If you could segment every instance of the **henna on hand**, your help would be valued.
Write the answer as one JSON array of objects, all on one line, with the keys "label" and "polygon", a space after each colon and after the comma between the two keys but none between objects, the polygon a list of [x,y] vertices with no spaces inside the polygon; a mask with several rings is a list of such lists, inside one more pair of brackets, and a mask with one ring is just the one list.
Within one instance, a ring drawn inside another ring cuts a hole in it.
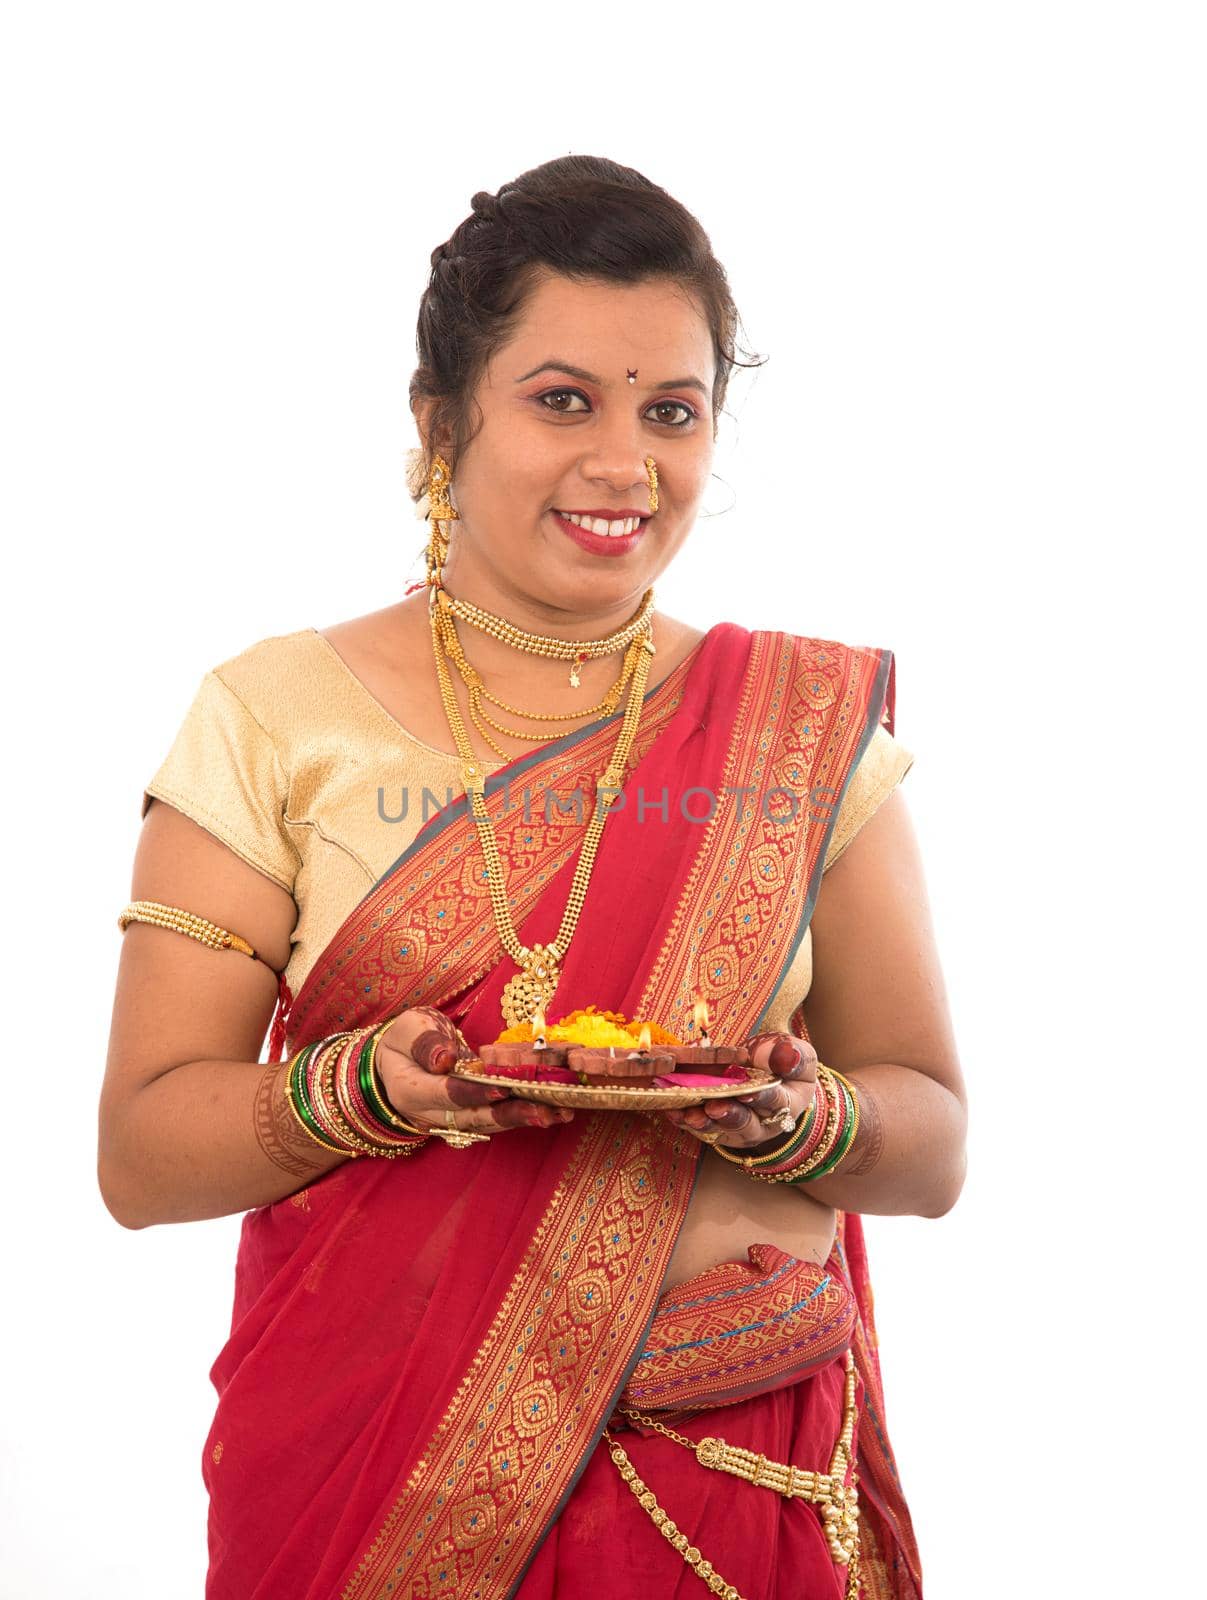
[{"label": "henna on hand", "polygon": [[473,1053],[460,1031],[450,1019],[435,1007],[412,1008],[430,1020],[433,1026],[419,1034],[415,1039],[409,1052],[413,1060],[427,1071],[442,1075],[450,1073],[459,1061],[470,1058]]},{"label": "henna on hand", "polygon": [[817,1058],[815,1050],[807,1040],[782,1032],[765,1032],[750,1037],[743,1042],[744,1048],[749,1052],[752,1062],[757,1062],[757,1054],[761,1046],[770,1043],[771,1049],[765,1065],[782,1081],[815,1081]]},{"label": "henna on hand", "polygon": [[878,1165],[884,1150],[884,1119],[878,1100],[870,1088],[862,1083],[854,1086],[859,1106],[859,1125],[851,1150],[837,1172],[838,1176],[864,1176]]},{"label": "henna on hand", "polygon": [[320,1146],[304,1132],[288,1103],[285,1079],[290,1066],[288,1062],[269,1064],[261,1076],[253,1102],[253,1120],[257,1142],[264,1153],[274,1165],[292,1176],[313,1177],[321,1167]]}]

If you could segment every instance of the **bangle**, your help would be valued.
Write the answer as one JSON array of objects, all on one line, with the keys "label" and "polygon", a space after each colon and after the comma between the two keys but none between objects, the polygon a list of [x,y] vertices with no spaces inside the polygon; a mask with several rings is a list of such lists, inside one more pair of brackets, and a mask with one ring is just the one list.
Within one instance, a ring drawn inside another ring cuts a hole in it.
[{"label": "bangle", "polygon": [[330,1120],[339,1130],[339,1135],[352,1150],[361,1154],[379,1154],[383,1152],[377,1145],[360,1137],[355,1131],[335,1090],[335,1073],[337,1064],[347,1045],[347,1036],[335,1035],[315,1063],[315,1080],[321,1100]]},{"label": "bangle", "polygon": [[795,1185],[827,1176],[834,1171],[850,1150],[858,1125],[858,1102],[854,1087],[842,1075],[818,1062],[814,1104],[783,1145],[761,1157],[734,1156],[717,1145],[712,1147],[723,1159],[745,1168],[752,1177],[765,1182]]},{"label": "bangle", "polygon": [[732,1154],[717,1143],[711,1146],[717,1155],[732,1164],[741,1166],[752,1176],[771,1182],[785,1181],[787,1173],[795,1170],[798,1164],[807,1157],[817,1140],[818,1130],[822,1125],[820,1108],[826,1104],[825,1088],[820,1080],[815,1085],[814,1099],[786,1139],[774,1149],[760,1156]]},{"label": "bangle", "polygon": [[811,1160],[795,1171],[789,1181],[799,1183],[813,1181],[831,1174],[849,1151],[858,1125],[858,1103],[854,1088],[845,1077],[826,1067],[825,1071],[831,1103],[832,1116],[827,1125],[827,1136]]},{"label": "bangle", "polygon": [[340,1058],[337,1076],[337,1092],[340,1103],[349,1121],[372,1142],[390,1149],[412,1151],[425,1141],[426,1135],[416,1126],[394,1115],[382,1088],[381,1104],[364,1090],[366,1072],[372,1072],[377,1041],[391,1024],[385,1026],[366,1034],[363,1030]]},{"label": "bangle", "polygon": [[799,1147],[788,1153],[787,1158],[767,1167],[767,1172],[785,1182],[789,1172],[794,1172],[803,1164],[809,1161],[824,1136],[828,1104],[824,1082],[819,1079],[814,1082],[814,1097],[807,1116],[806,1127],[807,1136]]},{"label": "bangle", "polygon": [[392,1024],[392,1021],[376,1031],[359,1054],[358,1062],[357,1083],[370,1115],[382,1125],[402,1130],[414,1137],[427,1137],[425,1131],[395,1111],[391,1103],[376,1063],[377,1046],[381,1038]]},{"label": "bangle", "polygon": [[392,1024],[392,1018],[386,1024],[356,1031],[340,1055],[336,1067],[336,1099],[345,1118],[366,1140],[374,1153],[390,1155],[410,1155],[426,1141],[423,1131],[408,1124],[393,1124],[376,1115],[360,1094],[360,1073],[365,1062],[371,1062],[378,1040]]},{"label": "bangle", "polygon": [[311,1106],[304,1083],[304,1071],[309,1060],[317,1048],[319,1042],[304,1047],[291,1059],[286,1078],[286,1100],[302,1128],[315,1143],[331,1153],[348,1154],[344,1148],[329,1141],[320,1131]]},{"label": "bangle", "polygon": [[287,1098],[298,1122],[314,1141],[329,1152],[353,1156],[380,1155],[388,1158],[410,1155],[427,1140],[425,1132],[398,1119],[374,1116],[372,1102],[364,1106],[352,1086],[351,1061],[370,1062],[378,1039],[392,1023],[382,1025],[336,1033],[302,1048],[292,1059],[286,1078]]},{"label": "bangle", "polygon": [[832,1152],[818,1166],[796,1181],[812,1181],[832,1174],[849,1152],[853,1144],[859,1122],[859,1103],[855,1086],[839,1073],[829,1069],[833,1078],[837,1081],[845,1106],[846,1113],[842,1127],[836,1139]]}]

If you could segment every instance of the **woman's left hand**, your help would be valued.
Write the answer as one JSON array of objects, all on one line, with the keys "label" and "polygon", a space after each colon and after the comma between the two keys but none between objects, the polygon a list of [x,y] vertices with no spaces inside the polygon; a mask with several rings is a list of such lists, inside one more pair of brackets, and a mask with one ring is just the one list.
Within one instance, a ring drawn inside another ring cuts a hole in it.
[{"label": "woman's left hand", "polygon": [[743,1041],[755,1066],[768,1068],[779,1081],[757,1092],[707,1101],[700,1105],[662,1113],[676,1126],[683,1127],[708,1144],[723,1143],[726,1147],[750,1152],[760,1146],[782,1143],[813,1099],[817,1075],[818,1056],[809,1042],[786,1033],[762,1033]]}]

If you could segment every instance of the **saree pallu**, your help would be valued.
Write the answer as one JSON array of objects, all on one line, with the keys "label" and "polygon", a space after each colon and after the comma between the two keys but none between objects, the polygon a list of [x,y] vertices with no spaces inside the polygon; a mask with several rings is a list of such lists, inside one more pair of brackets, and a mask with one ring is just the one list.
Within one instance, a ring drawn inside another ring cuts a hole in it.
[{"label": "saree pallu", "polygon": [[[826,1273],[841,1310],[794,1355],[772,1337],[739,1372],[730,1359],[694,1364],[690,1391],[676,1390],[674,1339],[659,1341],[685,1312],[661,1287],[691,1196],[702,1146],[655,1115],[592,1113],[559,1128],[514,1130],[462,1152],[440,1144],[403,1161],[352,1159],[298,1193],[244,1216],[230,1336],[210,1374],[220,1397],[202,1463],[210,1499],[208,1600],[380,1600],[384,1597],[628,1596],[647,1569],[653,1594],[705,1592],[635,1504],[598,1441],[618,1406],[660,1383],[688,1433],[722,1405],[727,1439],[780,1460],[824,1471],[840,1427],[842,1366],[826,1342],[853,1348],[859,1389],[858,1463],[865,1535],[864,1595],[912,1600],[921,1595],[917,1554],[884,1425],[870,1291],[858,1217],[842,1213]],[[557,995],[561,1009],[589,1003],[657,1020],[685,1038],[698,994],[726,1038],[755,1032],[808,924],[844,786],[880,719],[892,726],[892,653],[720,624],[705,637],[673,694],[671,678],[650,693],[623,787],[626,802],[609,817]],[[464,797],[438,813],[341,926],[280,1023],[289,1053],[330,1032],[383,1020],[412,1005],[440,1006],[475,1047],[498,1036],[502,987],[516,969],[500,952],[475,828]],[[485,783],[515,923],[525,945],[554,938],[619,718],[609,718],[515,760]],[[814,1508],[703,1470],[683,1448],[652,1434],[634,1445],[683,1530],[748,1599],[843,1593]],[[731,1270],[766,1278],[783,1264],[767,1255],[721,1266],[717,1294],[749,1288]],[[514,785],[559,796],[553,812],[519,804]],[[560,803],[566,792],[587,796],[585,812]],[[802,1006],[791,1025],[805,1037]]]}]

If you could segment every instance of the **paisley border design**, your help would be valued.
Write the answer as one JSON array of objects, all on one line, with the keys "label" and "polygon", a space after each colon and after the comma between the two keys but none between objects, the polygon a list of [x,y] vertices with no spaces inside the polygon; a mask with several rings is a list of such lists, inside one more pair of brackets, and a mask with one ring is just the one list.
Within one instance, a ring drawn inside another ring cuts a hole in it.
[{"label": "paisley border design", "polygon": [[[723,791],[753,788],[764,800],[716,807],[642,996],[638,1015],[655,1017],[679,1037],[691,1037],[693,1001],[700,994],[738,1038],[757,1031],[807,927],[821,880],[825,853],[851,773],[875,728],[893,653],[773,632],[756,632],[723,780]],[[794,808],[787,801],[803,788],[809,804]],[[777,791],[786,797],[778,813],[767,804]]]},{"label": "paisley border design", "polygon": [[625,1384],[650,1322],[696,1174],[700,1146],[685,1133],[667,1137],[660,1126],[638,1116],[592,1116],[476,1356],[383,1526],[342,1591],[342,1600],[384,1600],[401,1595],[481,1600],[510,1593],[537,1548],[530,1529],[552,1523]]}]

